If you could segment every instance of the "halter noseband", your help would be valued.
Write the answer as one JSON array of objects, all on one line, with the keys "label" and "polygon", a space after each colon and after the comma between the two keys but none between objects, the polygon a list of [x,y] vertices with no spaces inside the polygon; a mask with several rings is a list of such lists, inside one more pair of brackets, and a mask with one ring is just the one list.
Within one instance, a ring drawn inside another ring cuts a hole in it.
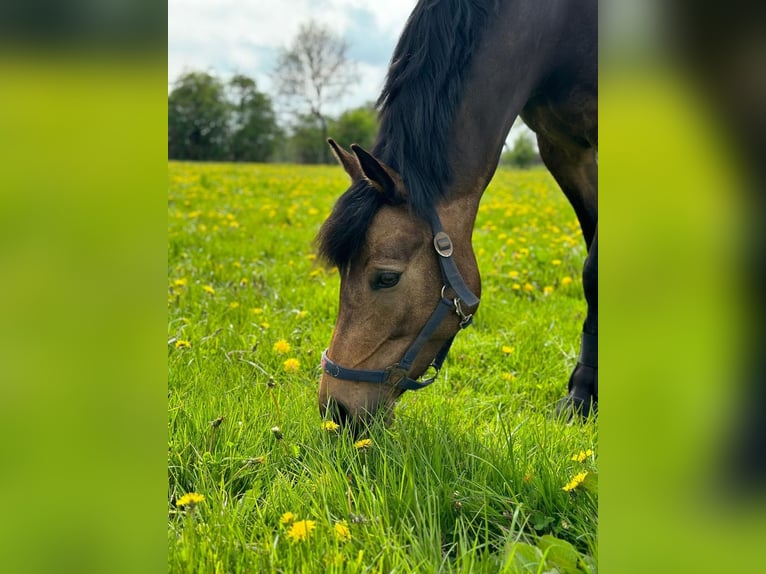
[{"label": "halter noseband", "polygon": [[[418,335],[399,362],[381,370],[350,369],[340,366],[328,357],[327,350],[323,351],[321,364],[323,371],[332,377],[350,381],[383,384],[389,384],[398,389],[405,390],[415,390],[423,388],[434,382],[454,340],[454,335],[445,342],[429,366],[435,371],[432,377],[422,381],[413,379],[408,376],[411,367],[422,348],[431,338],[443,321],[453,311],[460,317],[460,330],[468,326],[472,323],[472,314],[464,314],[463,305],[473,307],[479,304],[479,299],[469,288],[460,274],[452,257],[453,245],[449,236],[444,231],[439,218],[434,210],[430,222],[434,237],[433,244],[437,254],[444,282],[439,303]],[[451,299],[444,294],[449,286],[457,295]]]}]

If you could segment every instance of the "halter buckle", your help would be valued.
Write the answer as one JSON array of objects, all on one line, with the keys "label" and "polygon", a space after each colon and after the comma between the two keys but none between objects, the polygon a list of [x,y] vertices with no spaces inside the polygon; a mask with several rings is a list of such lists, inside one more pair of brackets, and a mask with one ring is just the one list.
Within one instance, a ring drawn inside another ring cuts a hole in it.
[{"label": "halter buckle", "polygon": [[453,252],[453,245],[451,240],[449,236],[443,231],[439,231],[434,237],[433,242],[436,252],[441,256],[446,258],[451,256]]},{"label": "halter buckle", "polygon": [[471,324],[473,313],[465,314],[462,309],[461,302],[460,298],[457,297],[452,300],[454,305],[456,314],[460,317],[460,321],[459,325],[462,330]]},{"label": "halter buckle", "polygon": [[397,386],[403,380],[407,377],[408,371],[401,367],[398,363],[391,366],[386,369],[387,373],[388,373],[387,382],[393,386]]}]

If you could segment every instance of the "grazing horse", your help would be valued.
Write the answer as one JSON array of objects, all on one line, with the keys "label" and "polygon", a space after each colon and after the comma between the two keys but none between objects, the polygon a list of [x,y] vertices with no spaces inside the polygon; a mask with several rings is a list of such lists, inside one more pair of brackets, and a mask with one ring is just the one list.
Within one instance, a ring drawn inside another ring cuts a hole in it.
[{"label": "grazing horse", "polygon": [[518,115],[536,132],[540,155],[576,212],[588,251],[582,275],[587,307],[578,362],[569,380],[569,393],[562,403],[586,415],[597,406],[597,0],[575,2],[528,0],[419,0],[397,44],[379,100],[379,132],[371,153],[354,144],[350,152],[328,139],[335,156],[352,180],[349,189],[339,198],[317,237],[320,256],[339,269],[341,279],[339,312],[329,348],[323,354],[319,398],[320,412],[340,422],[361,422],[380,409],[391,414],[394,402],[405,390],[419,389],[433,382],[456,334],[469,325],[480,301],[480,276],[470,240],[480,200],[496,169],[507,133]]}]

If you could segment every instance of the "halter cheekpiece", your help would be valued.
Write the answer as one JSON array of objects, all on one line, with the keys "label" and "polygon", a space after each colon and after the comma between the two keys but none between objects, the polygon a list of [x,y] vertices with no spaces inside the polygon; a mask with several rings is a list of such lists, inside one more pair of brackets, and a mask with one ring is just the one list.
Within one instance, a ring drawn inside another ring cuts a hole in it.
[{"label": "halter cheekpiece", "polygon": [[[439,218],[435,211],[431,214],[430,223],[434,237],[433,243],[438,259],[444,283],[441,290],[440,300],[430,317],[400,361],[385,369],[375,370],[351,369],[340,366],[329,358],[326,349],[322,355],[321,365],[324,372],[335,378],[351,381],[384,384],[389,384],[401,390],[415,390],[423,388],[434,382],[448,353],[454,339],[454,335],[445,342],[429,366],[434,372],[432,376],[424,380],[411,379],[408,375],[413,363],[423,347],[431,338],[446,317],[453,312],[460,318],[460,330],[464,329],[472,323],[472,314],[464,313],[463,306],[472,307],[478,305],[479,299],[468,287],[459,272],[453,258],[453,245],[451,239],[444,231]],[[449,298],[446,294],[448,287],[454,291],[455,297]]]}]

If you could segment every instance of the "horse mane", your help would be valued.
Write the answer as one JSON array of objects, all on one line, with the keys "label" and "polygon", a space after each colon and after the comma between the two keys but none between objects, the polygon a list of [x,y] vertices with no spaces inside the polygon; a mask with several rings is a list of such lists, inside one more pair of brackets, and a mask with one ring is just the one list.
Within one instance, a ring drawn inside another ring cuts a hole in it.
[{"label": "horse mane", "polygon": [[402,177],[408,190],[410,203],[414,213],[424,218],[444,194],[452,176],[448,154],[450,131],[455,114],[462,99],[465,76],[481,38],[490,10],[496,8],[498,0],[420,0],[410,16],[395,49],[382,92],[378,99],[380,129],[373,150],[373,155],[397,171]]},{"label": "horse mane", "polygon": [[[427,221],[429,213],[445,193],[452,176],[448,154],[450,131],[456,111],[462,99],[464,80],[473,55],[478,46],[490,9],[497,6],[498,0],[420,0],[411,14],[394,51],[383,89],[376,104],[379,109],[379,130],[372,152],[374,156],[397,171],[403,179],[407,189],[409,206],[413,213]],[[363,179],[353,184],[337,201],[330,216],[322,226],[317,237],[319,255],[326,261],[342,269],[349,263],[365,240],[367,230],[376,212],[386,201]]]}]

